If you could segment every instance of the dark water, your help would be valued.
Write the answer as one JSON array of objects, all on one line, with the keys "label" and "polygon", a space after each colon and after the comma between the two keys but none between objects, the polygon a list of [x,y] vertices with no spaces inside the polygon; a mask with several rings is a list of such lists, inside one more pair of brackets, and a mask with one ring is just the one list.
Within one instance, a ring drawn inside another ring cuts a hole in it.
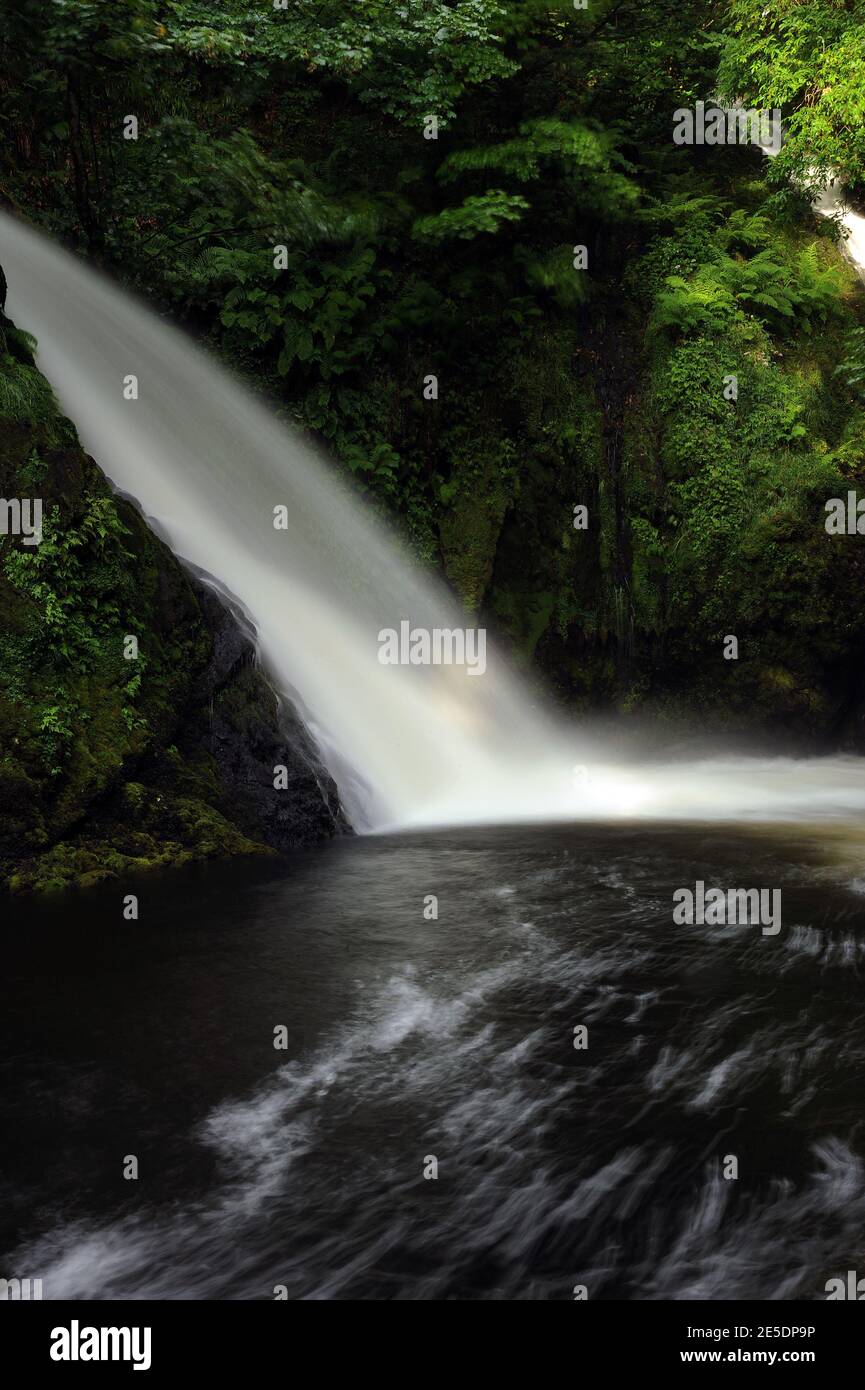
[{"label": "dark water", "polygon": [[[773,835],[675,827],[477,829],[343,841],[278,865],[231,864],[6,911],[3,936],[1,1274],[44,1279],[44,1297],[270,1299],[281,1284],[290,1298],[570,1300],[578,1283],[595,1299],[823,1299],[826,1279],[865,1265],[865,1002],[865,885],[804,831]],[[771,938],[754,926],[673,926],[672,891],[701,879],[725,887],[777,887],[783,891],[783,929]],[[122,921],[122,893],[139,891],[141,920]],[[438,895],[439,920],[423,920],[423,898]],[[123,1180],[124,1155],[139,1158],[139,1180]],[[738,1156],[738,1180],[721,1175],[725,1155]],[[574,1050],[574,1027],[588,1026],[588,1050]],[[273,1049],[275,1026],[287,1028],[287,1051]],[[423,1178],[427,1157],[438,1159],[438,1179]]]}]

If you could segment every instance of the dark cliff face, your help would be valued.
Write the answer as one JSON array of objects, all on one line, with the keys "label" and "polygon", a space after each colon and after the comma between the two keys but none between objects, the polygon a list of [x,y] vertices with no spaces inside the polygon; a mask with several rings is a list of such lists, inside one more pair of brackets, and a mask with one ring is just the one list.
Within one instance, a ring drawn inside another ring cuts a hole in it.
[{"label": "dark cliff face", "polygon": [[[188,572],[146,523],[132,501],[114,494],[94,461],[82,451],[71,423],[60,415],[48,385],[35,368],[29,340],[0,315],[0,498],[42,502],[42,542],[28,547],[23,534],[0,534],[0,884],[16,891],[100,882],[145,868],[219,856],[293,850],[347,829],[336,790],[295,710],[277,697],[255,660],[253,633],[247,620],[201,577]],[[280,767],[285,787],[273,786]],[[4,506],[0,523],[8,531]]]},{"label": "dark cliff face", "polygon": [[[294,706],[276,694],[255,659],[255,630],[240,608],[200,578],[193,580],[194,593],[212,641],[211,658],[192,691],[192,702],[177,737],[192,757],[196,749],[215,760],[222,794],[220,808],[244,833],[281,851],[313,843],[348,827],[340,807],[336,787]],[[286,787],[274,790],[274,769],[284,767]]]}]

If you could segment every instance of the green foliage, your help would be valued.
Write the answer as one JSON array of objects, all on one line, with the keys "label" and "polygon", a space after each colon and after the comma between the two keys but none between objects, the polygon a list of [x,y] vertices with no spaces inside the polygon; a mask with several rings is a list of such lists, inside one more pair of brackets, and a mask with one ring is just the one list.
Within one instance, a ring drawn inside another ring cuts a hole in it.
[{"label": "green foliage", "polygon": [[530,205],[524,197],[507,193],[500,189],[488,189],[483,195],[467,197],[462,204],[419,219],[415,222],[412,230],[415,238],[436,244],[452,239],[470,240],[484,233],[495,234],[503,223],[519,221],[523,213]]},{"label": "green foliage", "polygon": [[749,261],[726,259],[719,268],[719,279],[730,291],[737,304],[756,317],[762,318],[777,331],[785,331],[784,319],[794,321],[797,329],[809,333],[818,324],[824,324],[829,316],[840,312],[844,280],[837,266],[819,267],[815,246],[807,246],[799,252],[792,266],[780,264],[769,249],[760,252]]},{"label": "green foliage", "polygon": [[[728,330],[738,312],[746,313],[766,324],[774,333],[784,335],[793,330],[807,334],[833,316],[843,313],[844,276],[836,265],[820,266],[816,246],[802,247],[790,262],[779,261],[776,247],[761,250],[749,258],[719,254],[721,246],[731,241],[729,225],[708,249],[709,259],[688,279],[681,276],[666,276],[667,289],[658,295],[651,319],[651,330],[683,334]],[[763,223],[752,220],[747,224],[740,222],[732,235],[742,241],[741,227],[748,226],[752,246],[763,236]]]},{"label": "green foliage", "polygon": [[[50,643],[53,654],[64,667],[77,672],[85,672],[105,633],[115,633],[120,615],[115,600],[106,596],[122,573],[123,560],[130,558],[121,541],[127,533],[109,496],[87,497],[85,513],[72,525],[55,506],[43,520],[41,544],[32,548],[5,546],[3,554],[3,572],[12,585],[35,604],[40,632]],[[100,585],[95,589],[88,563],[95,556],[105,565]]]},{"label": "green foliage", "polygon": [[835,171],[851,182],[865,181],[865,94],[861,78],[865,49],[865,12],[861,3],[840,4],[833,0],[812,0],[807,4],[784,4],[779,12],[757,0],[732,0],[721,56],[720,85],[725,95],[741,97],[747,104],[761,108],[783,108],[785,115],[785,143],[777,162],[779,174],[793,173],[805,181],[824,180]]},{"label": "green foliage", "polygon": [[23,421],[46,422],[56,414],[56,403],[49,385],[36,368],[7,355],[0,357],[0,417],[18,422]]},{"label": "green foliage", "polygon": [[50,778],[62,775],[64,764],[69,760],[75,735],[75,717],[78,713],[65,690],[61,689],[56,693],[62,698],[62,703],[43,707],[40,713],[37,727],[41,745],[46,763],[46,769]]},{"label": "green foliage", "polygon": [[732,322],[735,307],[733,296],[726,287],[719,283],[711,271],[700,271],[692,283],[679,276],[667,276],[668,291],[658,296],[651,321],[652,332],[668,330],[678,334],[721,331]]},{"label": "green foliage", "polygon": [[446,121],[455,115],[457,101],[469,89],[516,72],[517,65],[503,54],[499,26],[506,9],[496,0],[399,0],[367,0],[362,6],[346,5],[339,0],[323,0],[313,8],[304,0],[289,0],[280,10],[249,5],[175,3],[172,7],[179,23],[176,31],[179,47],[212,63],[246,61],[259,56],[271,62],[292,62],[346,83],[361,100],[399,119],[419,123],[429,112]]},{"label": "green foliage", "polygon": [[764,212],[751,212],[743,208],[735,208],[726,220],[717,239],[719,243],[728,254],[740,254],[747,257],[768,248],[772,238],[772,229],[769,218]]},{"label": "green foliage", "polygon": [[508,175],[519,183],[535,182],[548,171],[551,164],[557,166],[558,175],[581,207],[598,209],[610,216],[621,215],[633,209],[639,198],[639,188],[625,173],[634,169],[616,151],[614,134],[585,121],[566,122],[558,119],[546,118],[521,123],[519,135],[498,145],[457,150],[448,156],[438,170],[438,178],[446,184],[472,173]]},{"label": "green foliage", "polygon": [[[76,733],[89,715],[81,702],[79,681],[99,669],[119,672],[122,667],[120,594],[132,598],[127,563],[132,557],[122,542],[129,533],[119,518],[113,499],[106,495],[86,496],[83,513],[71,524],[56,505],[43,517],[42,540],[37,547],[14,546],[7,541],[0,549],[0,574],[24,602],[25,618],[12,661],[45,672],[47,700],[37,712],[37,741],[49,775],[58,777],[71,753]],[[139,657],[139,676],[126,686],[130,701],[137,692],[146,658]]]}]

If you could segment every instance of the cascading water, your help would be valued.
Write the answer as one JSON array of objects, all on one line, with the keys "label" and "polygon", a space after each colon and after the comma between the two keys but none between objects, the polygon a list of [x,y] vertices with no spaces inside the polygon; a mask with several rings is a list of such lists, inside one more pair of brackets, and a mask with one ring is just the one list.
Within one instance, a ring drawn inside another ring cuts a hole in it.
[{"label": "cascading water", "polygon": [[[865,761],[855,758],[799,760],[712,759],[689,764],[618,766],[584,735],[563,729],[494,654],[488,651],[485,674],[470,676],[464,666],[384,666],[378,661],[380,631],[408,621],[427,630],[465,628],[468,619],[441,584],[418,568],[397,540],[300,436],[277,423],[270,411],[185,336],[50,241],[7,215],[0,215],[0,260],[8,279],[10,316],[38,339],[40,364],[78,428],[83,442],[119,489],[135,497],[179,555],[212,574],[248,609],[258,629],[261,655],[277,686],[294,692],[340,788],[345,808],[355,827],[373,829],[428,824],[594,818],[618,815],[692,819],[772,819],[851,814],[865,809]],[[122,380],[131,373],[139,380],[139,400],[125,400]],[[288,530],[274,529],[274,507],[288,510]]]}]

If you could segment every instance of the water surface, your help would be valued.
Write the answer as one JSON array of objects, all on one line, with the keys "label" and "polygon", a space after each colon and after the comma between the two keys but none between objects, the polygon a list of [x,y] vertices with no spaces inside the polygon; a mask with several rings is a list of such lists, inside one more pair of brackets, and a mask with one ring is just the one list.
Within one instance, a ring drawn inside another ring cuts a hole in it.
[{"label": "water surface", "polygon": [[[823,1298],[825,1280],[865,1261],[863,1130],[865,858],[858,845],[806,829],[550,825],[346,839],[287,860],[176,873],[6,913],[2,1025],[4,1147],[1,1242],[9,1272],[44,1279],[46,1297],[271,1299],[278,1284],[293,1298],[568,1300],[579,1283],[596,1299]],[[716,886],[781,888],[784,926],[767,938],[755,926],[673,926],[672,892],[699,879]],[[121,894],[138,889],[141,920],[122,921]],[[126,1154],[139,1157],[139,1181],[123,1181]],[[424,895],[438,895],[438,921],[423,919]],[[738,1156],[739,1180],[722,1178],[724,1156]],[[572,1046],[577,1025],[588,1027],[588,1050]],[[273,1049],[276,1026],[287,1028],[288,1050]],[[438,1158],[438,1180],[422,1177],[427,1157]]]}]

